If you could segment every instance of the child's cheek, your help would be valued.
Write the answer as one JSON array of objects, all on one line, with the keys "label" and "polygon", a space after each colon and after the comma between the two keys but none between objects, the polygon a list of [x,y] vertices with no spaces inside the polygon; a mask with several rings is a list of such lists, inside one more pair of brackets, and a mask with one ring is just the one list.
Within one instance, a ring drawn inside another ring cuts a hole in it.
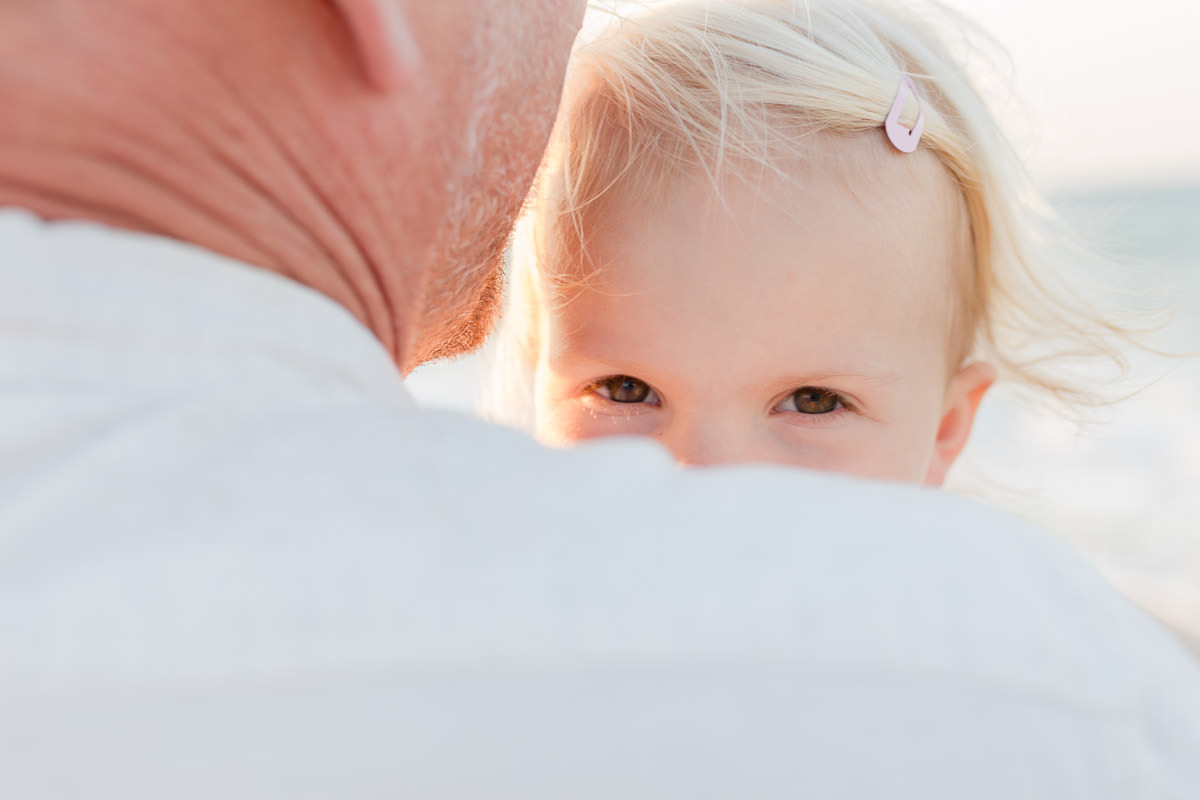
[{"label": "child's cheek", "polygon": [[584,399],[565,400],[539,419],[538,438],[546,444],[559,445],[611,436],[653,436],[656,430],[653,411],[648,412],[636,406],[629,408],[595,408]]}]

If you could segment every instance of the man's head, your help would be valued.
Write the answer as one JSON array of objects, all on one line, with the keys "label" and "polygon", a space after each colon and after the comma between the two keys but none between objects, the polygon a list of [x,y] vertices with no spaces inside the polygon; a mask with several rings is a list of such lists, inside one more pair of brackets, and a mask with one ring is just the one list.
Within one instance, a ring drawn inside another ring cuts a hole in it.
[{"label": "man's head", "polygon": [[470,348],[487,332],[498,284],[495,266],[508,229],[533,177],[554,117],[569,47],[583,17],[582,0],[108,0],[40,0],[36,3],[0,3],[0,91],[9,106],[0,120],[0,204],[24,206],[47,218],[82,218],[177,238],[296,279],[342,303],[372,329],[405,372],[425,359]]}]

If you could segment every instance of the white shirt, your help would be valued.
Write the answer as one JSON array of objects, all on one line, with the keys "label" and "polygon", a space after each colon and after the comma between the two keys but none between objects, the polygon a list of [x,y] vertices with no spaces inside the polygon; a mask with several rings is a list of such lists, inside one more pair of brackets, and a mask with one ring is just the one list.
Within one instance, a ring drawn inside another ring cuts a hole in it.
[{"label": "white shirt", "polygon": [[294,282],[177,243],[78,223],[46,225],[19,211],[0,213],[0,798],[875,798],[1200,798],[1200,673],[1172,641],[1062,546],[1004,516],[940,492],[767,467],[682,471],[650,443],[616,440],[567,452],[547,452],[520,435],[452,414],[418,411],[383,349],[349,313]]}]

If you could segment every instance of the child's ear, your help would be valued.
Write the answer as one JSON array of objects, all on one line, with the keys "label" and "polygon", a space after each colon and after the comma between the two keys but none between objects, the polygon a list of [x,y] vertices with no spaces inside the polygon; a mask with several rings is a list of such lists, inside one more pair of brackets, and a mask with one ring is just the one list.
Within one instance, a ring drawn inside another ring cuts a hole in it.
[{"label": "child's ear", "polygon": [[940,422],[931,462],[924,481],[925,485],[941,487],[947,473],[967,442],[981,400],[996,378],[996,368],[988,362],[974,362],[961,368],[951,379],[948,386],[944,411]]},{"label": "child's ear", "polygon": [[333,5],[347,29],[366,80],[377,90],[386,92],[412,84],[421,64],[422,56],[400,0],[333,0]]}]

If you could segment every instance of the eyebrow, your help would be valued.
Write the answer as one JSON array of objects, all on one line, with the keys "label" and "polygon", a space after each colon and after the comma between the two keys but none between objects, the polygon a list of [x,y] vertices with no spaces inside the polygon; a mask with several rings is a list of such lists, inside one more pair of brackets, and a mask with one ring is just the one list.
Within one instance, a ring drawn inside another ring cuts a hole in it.
[{"label": "eyebrow", "polygon": [[[797,386],[814,385],[843,381],[850,381],[875,385],[885,385],[898,382],[904,378],[901,374],[881,369],[873,372],[870,368],[853,368],[847,367],[817,371],[781,373],[780,378],[770,380],[773,384]],[[659,374],[667,373],[668,377],[675,377],[670,366],[662,367],[654,367],[631,360],[596,357],[577,358],[577,369],[588,372],[604,372],[610,374],[625,374],[640,378],[655,372]]]},{"label": "eyebrow", "polygon": [[862,381],[877,384],[895,383],[902,379],[901,375],[883,370],[875,371],[856,371],[849,369],[840,369],[827,371],[798,374],[789,379],[795,383],[819,383],[844,380]]}]

